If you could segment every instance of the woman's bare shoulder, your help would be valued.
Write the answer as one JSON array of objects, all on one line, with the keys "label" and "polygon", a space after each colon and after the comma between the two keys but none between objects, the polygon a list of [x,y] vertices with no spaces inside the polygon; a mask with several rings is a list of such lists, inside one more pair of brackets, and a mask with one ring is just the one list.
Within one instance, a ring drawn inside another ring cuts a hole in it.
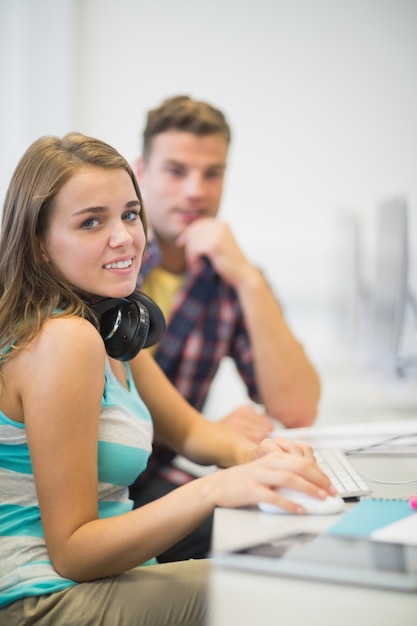
[{"label": "woman's bare shoulder", "polygon": [[100,356],[104,355],[104,343],[100,334],[93,324],[87,320],[77,316],[57,316],[48,318],[44,323],[38,335],[28,347],[27,353],[31,354],[37,358],[48,356],[52,359],[56,356],[66,355],[68,359],[73,355],[79,356],[85,353],[90,353],[90,356]]},{"label": "woman's bare shoulder", "polygon": [[24,421],[22,399],[29,398],[34,388],[38,396],[45,387],[45,381],[49,381],[51,387],[57,387],[56,380],[74,381],[79,376],[87,378],[92,385],[95,379],[101,382],[104,373],[105,353],[104,343],[97,329],[87,320],[74,316],[49,317],[42,326],[41,330],[35,338],[22,349],[17,351],[9,361],[3,366],[3,386],[1,394],[1,408],[10,418],[19,421]]}]

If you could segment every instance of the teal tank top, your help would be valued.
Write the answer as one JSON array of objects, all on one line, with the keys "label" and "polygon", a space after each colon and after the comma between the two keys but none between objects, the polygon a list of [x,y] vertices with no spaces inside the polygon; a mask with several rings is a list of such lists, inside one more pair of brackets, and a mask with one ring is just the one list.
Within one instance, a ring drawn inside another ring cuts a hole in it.
[{"label": "teal tank top", "polygon": [[[24,597],[53,593],[78,583],[62,577],[54,570],[47,551],[43,532],[26,435],[25,425],[11,420],[0,410],[0,608]],[[128,496],[128,487],[146,467],[152,448],[153,426],[150,414],[137,391],[129,365],[125,363],[128,391],[120,384],[107,362],[104,389],[100,413],[98,447],[98,500],[99,518],[110,517],[130,511],[134,505]],[[145,564],[156,563],[155,558]]]}]

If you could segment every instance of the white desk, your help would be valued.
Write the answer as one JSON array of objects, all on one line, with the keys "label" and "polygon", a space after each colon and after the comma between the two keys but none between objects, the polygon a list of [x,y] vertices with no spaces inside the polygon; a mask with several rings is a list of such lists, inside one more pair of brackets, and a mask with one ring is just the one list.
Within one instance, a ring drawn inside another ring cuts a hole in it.
[{"label": "white desk", "polygon": [[[413,626],[417,625],[417,594],[334,583],[329,583],[230,570],[216,565],[214,559],[210,590],[210,603],[214,611],[214,616],[210,626],[231,626],[235,624],[242,626],[307,626]],[[218,509],[215,514],[213,545],[214,552],[244,545],[253,538],[257,540],[272,539],[275,530],[288,521],[288,516],[270,515],[253,510]],[[379,478],[387,477],[391,480],[406,480],[417,476],[417,458],[351,457],[352,464],[360,471]],[[402,497],[414,492],[416,485],[384,485],[374,484],[373,496]],[[308,516],[297,519],[297,524],[307,530],[322,529],[336,521],[337,516]]]},{"label": "white desk", "polygon": [[[363,626],[417,626],[417,594],[334,583],[329,583],[230,570],[216,566],[214,560],[210,589],[210,602],[215,614],[209,626]],[[417,380],[403,381],[386,381],[373,374],[357,355],[349,352],[328,333],[328,323],[305,333],[310,339],[310,353],[318,368],[322,381],[322,393],[317,426],[328,426],[349,423],[400,420],[417,417]],[[268,515],[254,510],[218,509],[214,515],[213,552],[250,545],[251,539],[261,541],[273,538],[285,516]],[[401,481],[417,478],[417,458],[350,457],[352,464],[361,472],[380,480]],[[366,480],[372,486],[374,497],[404,497],[417,491],[417,483],[406,485],[384,485]],[[218,402],[228,400],[230,405],[216,412],[222,414],[239,404],[229,391],[233,387],[222,379],[214,395]],[[336,521],[336,516],[321,518],[310,516],[296,521],[311,530],[313,524],[322,529]]]},{"label": "white desk", "polygon": [[362,587],[351,587],[335,584],[327,584],[315,581],[299,580],[221,570],[214,570],[211,580],[210,601],[215,614],[209,626],[410,626],[416,626],[417,604],[417,596],[401,592],[378,590]]}]

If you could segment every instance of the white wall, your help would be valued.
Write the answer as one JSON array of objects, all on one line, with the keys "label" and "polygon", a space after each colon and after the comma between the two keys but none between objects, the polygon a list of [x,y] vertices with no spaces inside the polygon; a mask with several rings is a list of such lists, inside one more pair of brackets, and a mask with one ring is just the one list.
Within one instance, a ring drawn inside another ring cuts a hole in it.
[{"label": "white wall", "polygon": [[[96,135],[112,143],[131,161],[137,154],[146,110],[170,95],[184,93],[213,102],[225,111],[232,125],[233,138],[223,210],[251,257],[264,266],[290,312],[350,302],[351,260],[350,213],[357,214],[363,232],[365,276],[372,274],[373,221],[376,204],[389,194],[400,193],[408,198],[412,215],[412,283],[417,291],[417,240],[415,224],[417,203],[417,2],[413,0],[213,0],[204,2],[193,0],[0,0],[0,134],[0,193],[2,197],[14,165],[26,146],[39,135],[77,130]],[[300,322],[299,333],[308,343],[308,330]]]}]

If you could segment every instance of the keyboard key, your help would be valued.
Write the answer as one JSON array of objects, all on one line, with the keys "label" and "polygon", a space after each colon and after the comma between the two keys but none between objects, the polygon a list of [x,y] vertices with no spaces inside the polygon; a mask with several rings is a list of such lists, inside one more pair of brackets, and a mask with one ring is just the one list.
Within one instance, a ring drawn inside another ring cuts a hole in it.
[{"label": "keyboard key", "polygon": [[336,448],[320,448],[313,451],[318,464],[323,471],[327,474],[338,491],[338,495],[344,499],[368,495],[372,491],[348,460],[344,452]]}]

